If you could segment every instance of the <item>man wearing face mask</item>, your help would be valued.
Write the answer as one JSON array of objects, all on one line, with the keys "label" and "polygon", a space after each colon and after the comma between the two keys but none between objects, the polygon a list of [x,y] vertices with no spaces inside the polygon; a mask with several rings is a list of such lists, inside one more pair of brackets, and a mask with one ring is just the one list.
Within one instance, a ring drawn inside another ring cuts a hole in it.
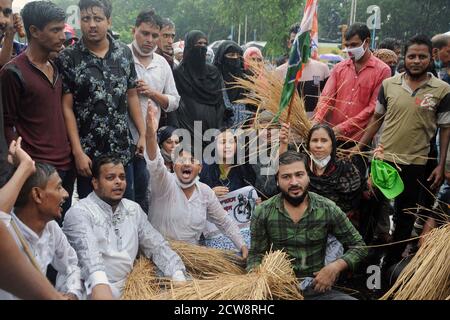
[{"label": "man wearing face mask", "polygon": [[367,125],[375,110],[378,93],[383,80],[391,76],[391,69],[383,62],[374,56],[369,49],[371,41],[370,31],[366,25],[360,23],[356,23],[350,27],[345,35],[345,41],[346,49],[349,59],[338,64],[333,70],[319,100],[314,119],[315,123],[322,123],[329,124],[333,129],[341,145],[346,141],[354,141],[358,142],[361,138]]},{"label": "man wearing face mask", "polygon": [[[305,299],[316,300],[353,300],[354,298],[332,289],[340,273],[348,269],[354,270],[357,266],[367,255],[367,249],[361,247],[365,245],[361,237],[343,212],[330,200],[309,191],[309,178],[307,168],[308,163],[307,156],[296,152],[288,151],[280,156],[277,183],[281,193],[257,207],[251,221],[251,246],[247,266],[248,271],[255,268],[262,262],[264,254],[270,250],[282,250],[288,253],[292,260],[293,268],[297,278],[314,277],[313,286],[303,291]],[[324,265],[328,235],[334,235],[348,249],[341,258],[325,266]]]},{"label": "man wearing face mask", "polygon": [[176,127],[189,130],[192,138],[194,135],[194,122],[197,121],[201,122],[202,127],[202,131],[195,132],[198,137],[197,141],[203,141],[203,133],[209,129],[218,129],[222,127],[224,112],[224,105],[222,93],[222,78],[220,72],[215,66],[206,63],[206,57],[208,41],[206,35],[200,31],[191,31],[186,35],[185,40],[184,58],[180,65],[174,71],[174,76],[177,89],[181,97],[180,105],[176,113],[178,122]]},{"label": "man wearing face mask", "polygon": [[450,76],[448,72],[448,68],[450,67],[450,35],[443,34],[439,34],[432,38],[433,50],[433,58],[434,62],[431,67],[431,71],[435,76],[444,81],[450,84]]},{"label": "man wearing face mask", "polygon": [[236,102],[244,97],[244,90],[241,88],[235,88],[234,82],[236,81],[235,78],[242,78],[244,75],[243,52],[242,48],[236,43],[232,41],[224,41],[218,48],[214,61],[214,65],[218,68],[222,75],[224,83],[223,84],[223,97],[226,110],[225,127],[234,127],[243,124],[249,117],[249,113],[246,109],[245,104]]},{"label": "man wearing face mask", "polygon": [[[179,106],[180,97],[177,91],[171,68],[166,60],[160,55],[155,52],[158,48],[157,43],[159,37],[162,24],[161,18],[151,9],[141,11],[136,20],[135,26],[132,30],[134,38],[133,42],[129,46],[132,52],[138,79],[137,83],[137,87],[142,115],[145,120],[150,100],[152,107],[156,107],[157,113],[157,120],[160,120],[162,111],[170,113],[174,112]],[[144,212],[148,213],[148,206],[147,193],[149,176],[144,157],[139,155],[135,155],[133,160],[135,201],[140,204]],[[134,142],[137,143],[139,136],[138,130],[130,118],[129,125]]]}]

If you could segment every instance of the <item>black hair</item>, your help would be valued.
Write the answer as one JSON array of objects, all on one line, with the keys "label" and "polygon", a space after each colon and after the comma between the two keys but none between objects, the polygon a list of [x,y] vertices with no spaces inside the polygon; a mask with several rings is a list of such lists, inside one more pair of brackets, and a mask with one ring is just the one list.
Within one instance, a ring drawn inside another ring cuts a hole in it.
[{"label": "black hair", "polygon": [[349,27],[345,34],[345,40],[349,40],[355,36],[358,35],[361,40],[361,41],[365,41],[366,39],[371,38],[371,34],[369,29],[366,24],[361,23],[357,22],[358,23],[355,23]]},{"label": "black hair", "polygon": [[15,208],[22,208],[26,205],[29,200],[29,196],[33,188],[45,188],[50,179],[53,174],[57,172],[56,168],[51,165],[42,163],[35,163],[36,170],[27,180],[23,186],[19,194],[15,204]]},{"label": "black hair", "polygon": [[434,56],[433,55],[432,53],[433,51],[433,45],[429,37],[428,36],[419,34],[414,36],[408,40],[405,46],[404,51],[405,56],[406,56],[408,49],[413,45],[426,45],[429,49],[430,57]]},{"label": "black hair", "polygon": [[111,18],[112,10],[112,5],[110,0],[80,0],[78,5],[80,10],[80,11],[90,9],[88,8],[98,7],[102,9],[107,19]]},{"label": "black hair", "polygon": [[279,167],[283,166],[290,165],[297,162],[302,162],[305,166],[306,169],[308,166],[308,158],[305,154],[294,151],[288,151],[279,156]]},{"label": "black hair", "polygon": [[15,170],[13,166],[5,159],[0,159],[0,188],[3,188],[12,177]]},{"label": "black hair", "polygon": [[448,46],[450,42],[450,35],[444,34],[440,34],[435,36],[431,39],[433,48],[439,49],[440,50],[443,48]]},{"label": "black hair", "polygon": [[313,126],[309,132],[307,139],[306,148],[309,152],[310,150],[310,144],[312,137],[313,133],[321,129],[325,130],[329,136],[332,142],[332,151],[331,155],[332,159],[336,159],[337,147],[337,142],[335,134],[331,127],[325,124],[318,124],[314,126]]},{"label": "black hair", "polygon": [[26,4],[21,11],[21,15],[26,33],[28,40],[30,40],[31,36],[30,27],[33,26],[37,27],[39,30],[43,30],[49,23],[54,22],[65,22],[66,16],[64,10],[53,3],[48,1],[34,1]]},{"label": "black hair", "polygon": [[300,23],[296,23],[292,25],[289,30],[289,35],[293,33],[298,34],[298,33],[300,29]]},{"label": "black hair", "polygon": [[92,166],[92,174],[93,178],[99,179],[100,175],[101,167],[107,164],[119,165],[122,164],[123,166],[123,163],[119,157],[115,155],[111,154],[107,155],[103,155],[95,159],[94,160]]},{"label": "black hair", "polygon": [[135,24],[136,27],[138,27],[143,23],[147,23],[160,29],[162,29],[163,25],[163,21],[161,17],[160,16],[156,14],[155,10],[150,8],[151,9],[146,9],[141,11],[138,15]]},{"label": "black hair", "polygon": [[385,38],[379,45],[379,49],[388,49],[395,52],[395,49],[401,48],[401,41],[398,40],[393,38]]},{"label": "black hair", "polygon": [[175,28],[175,23],[171,20],[168,18],[163,18],[162,21],[161,25],[161,29],[167,28],[167,27],[171,28]]}]

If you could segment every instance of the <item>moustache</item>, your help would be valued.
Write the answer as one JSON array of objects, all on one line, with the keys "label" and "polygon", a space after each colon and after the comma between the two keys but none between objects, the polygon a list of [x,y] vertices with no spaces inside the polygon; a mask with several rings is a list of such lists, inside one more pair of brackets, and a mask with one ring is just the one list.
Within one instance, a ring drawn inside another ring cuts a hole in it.
[{"label": "moustache", "polygon": [[296,190],[295,191],[299,190],[304,191],[304,188],[303,187],[299,185],[294,185],[296,186],[292,186],[288,188],[288,191],[292,191]]}]

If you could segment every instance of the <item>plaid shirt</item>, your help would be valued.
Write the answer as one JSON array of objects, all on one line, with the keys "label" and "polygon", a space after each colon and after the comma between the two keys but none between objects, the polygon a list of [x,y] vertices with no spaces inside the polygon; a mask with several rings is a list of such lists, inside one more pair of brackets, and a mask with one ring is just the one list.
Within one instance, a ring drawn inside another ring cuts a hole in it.
[{"label": "plaid shirt", "polygon": [[259,206],[252,217],[251,226],[251,246],[248,261],[248,271],[260,264],[264,255],[271,247],[275,250],[283,250],[288,253],[293,260],[294,271],[298,278],[309,277],[323,268],[325,257],[328,235],[333,235],[343,244],[345,248],[349,248],[342,258],[348,265],[350,269],[354,270],[357,264],[367,256],[369,250],[362,248],[351,248],[357,246],[365,246],[361,236],[341,210],[332,201],[309,191],[309,205],[302,219],[296,225],[292,220],[285,209],[281,195],[276,196]]}]

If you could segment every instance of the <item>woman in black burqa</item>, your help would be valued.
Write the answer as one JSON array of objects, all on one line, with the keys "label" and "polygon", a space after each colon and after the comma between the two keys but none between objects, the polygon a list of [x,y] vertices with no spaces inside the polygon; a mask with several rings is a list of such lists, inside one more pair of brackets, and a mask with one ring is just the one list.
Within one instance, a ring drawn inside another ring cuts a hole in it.
[{"label": "woman in black burqa", "polygon": [[220,129],[222,125],[225,110],[222,93],[222,77],[220,72],[215,66],[206,63],[207,43],[207,37],[202,31],[191,31],[186,35],[185,40],[184,58],[180,65],[173,71],[177,89],[181,97],[180,105],[177,111],[178,127],[189,130],[192,138],[194,135],[194,121],[201,121],[202,125],[202,131],[198,130],[195,134],[198,137],[204,133],[207,129]]}]

